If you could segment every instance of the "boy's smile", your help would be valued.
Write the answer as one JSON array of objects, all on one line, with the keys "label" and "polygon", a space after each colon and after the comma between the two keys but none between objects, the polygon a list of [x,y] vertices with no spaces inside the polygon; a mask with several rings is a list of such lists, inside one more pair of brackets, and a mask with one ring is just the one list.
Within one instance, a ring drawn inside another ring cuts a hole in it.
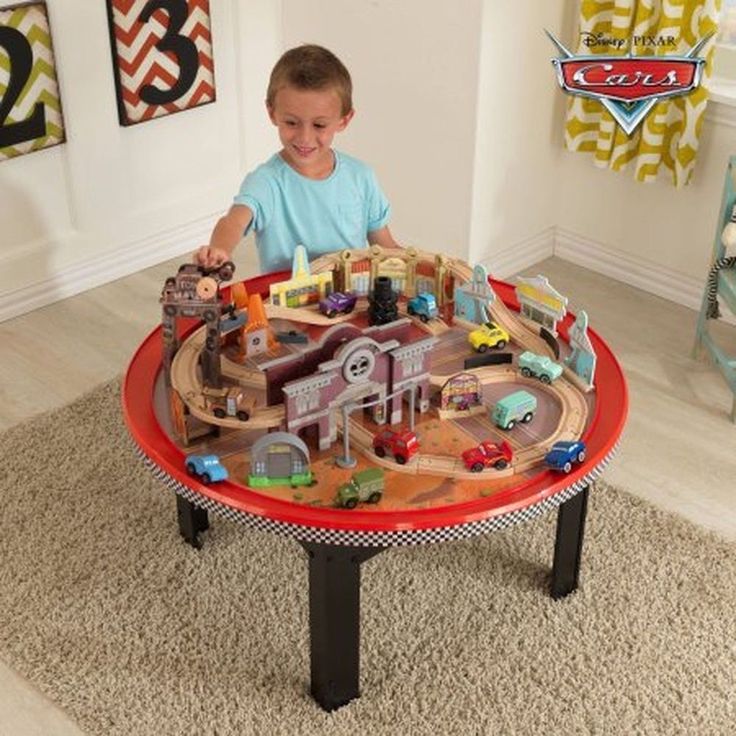
[{"label": "boy's smile", "polygon": [[308,178],[319,179],[328,177],[333,170],[334,162],[331,146],[335,133],[343,131],[352,118],[353,110],[343,116],[340,98],[335,90],[331,88],[320,90],[304,90],[289,86],[285,86],[276,93],[273,106],[268,108],[270,119],[277,128],[283,148],[281,155],[291,167]]}]

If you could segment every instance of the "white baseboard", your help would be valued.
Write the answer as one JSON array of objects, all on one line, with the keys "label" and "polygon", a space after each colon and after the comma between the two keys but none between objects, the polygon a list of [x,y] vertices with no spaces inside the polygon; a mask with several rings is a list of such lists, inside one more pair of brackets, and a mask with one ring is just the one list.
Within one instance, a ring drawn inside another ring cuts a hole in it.
[{"label": "white baseboard", "polygon": [[687,276],[656,263],[614,250],[607,246],[561,228],[556,228],[554,254],[560,258],[663,298],[698,311],[701,304],[705,284],[703,279]]},{"label": "white baseboard", "polygon": [[[606,276],[695,311],[700,312],[705,286],[705,279],[687,276],[650,261],[619,252],[594,241],[557,227],[554,248],[555,256]],[[736,325],[736,316],[723,309],[720,320],[731,325]]]},{"label": "white baseboard", "polygon": [[[659,264],[614,250],[603,244],[559,227],[550,227],[533,236],[481,261],[494,277],[505,279],[528,268],[553,255],[582,267],[696,311],[700,310],[705,284],[704,279],[684,275]],[[724,311],[720,320],[730,324],[736,324],[736,316]]]},{"label": "white baseboard", "polygon": [[551,226],[537,234],[480,261],[488,270],[489,274],[496,278],[505,279],[545,259],[554,255],[555,237],[556,228]]},{"label": "white baseboard", "polygon": [[0,295],[0,322],[4,321],[79,293],[126,276],[183,254],[192,252],[196,247],[208,241],[219,214],[214,214],[126,245],[56,272],[53,276],[15,290]]}]

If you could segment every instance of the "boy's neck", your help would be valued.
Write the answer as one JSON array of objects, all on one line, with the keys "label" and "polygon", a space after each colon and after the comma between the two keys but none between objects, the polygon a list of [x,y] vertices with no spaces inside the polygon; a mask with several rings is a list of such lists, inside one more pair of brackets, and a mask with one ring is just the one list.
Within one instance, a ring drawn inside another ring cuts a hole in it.
[{"label": "boy's neck", "polygon": [[306,178],[317,180],[328,178],[334,170],[336,163],[336,156],[333,149],[330,149],[328,157],[310,164],[300,166],[293,162],[283,148],[279,154],[283,161],[295,171]]}]

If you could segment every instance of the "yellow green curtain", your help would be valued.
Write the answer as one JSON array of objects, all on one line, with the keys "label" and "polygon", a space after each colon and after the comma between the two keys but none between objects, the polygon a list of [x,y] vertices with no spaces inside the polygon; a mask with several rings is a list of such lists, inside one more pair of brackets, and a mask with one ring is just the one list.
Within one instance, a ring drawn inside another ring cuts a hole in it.
[{"label": "yellow green curtain", "polygon": [[[706,65],[701,86],[693,93],[657,103],[631,137],[619,128],[610,114],[598,101],[577,96],[569,97],[565,130],[566,149],[593,153],[596,166],[619,171],[633,161],[635,179],[642,181],[655,180],[663,165],[671,174],[673,183],[678,188],[688,183],[692,175],[708,96],[704,85],[712,70],[714,43],[713,39],[707,45]],[[581,0],[578,54],[627,54],[633,36],[673,36],[678,46],[646,47],[633,49],[634,55],[684,55],[707,34],[717,29],[721,0]],[[616,52],[605,46],[586,47],[583,43],[586,33],[624,40],[624,45]]]}]

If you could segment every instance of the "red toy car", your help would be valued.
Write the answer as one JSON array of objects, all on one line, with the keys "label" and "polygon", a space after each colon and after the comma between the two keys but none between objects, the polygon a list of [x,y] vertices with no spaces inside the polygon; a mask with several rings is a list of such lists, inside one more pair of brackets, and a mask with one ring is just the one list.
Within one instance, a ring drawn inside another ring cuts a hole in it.
[{"label": "red toy car", "polygon": [[485,441],[481,442],[477,447],[466,450],[462,454],[462,459],[467,469],[473,472],[480,472],[485,468],[491,466],[500,470],[506,468],[513,458],[513,452],[511,447],[508,442],[504,440],[500,443]]},{"label": "red toy car", "polygon": [[385,457],[387,450],[392,453],[397,463],[404,464],[419,450],[419,443],[415,433],[408,430],[399,432],[389,429],[384,429],[375,435],[373,441],[373,447],[375,452],[378,457]]}]

